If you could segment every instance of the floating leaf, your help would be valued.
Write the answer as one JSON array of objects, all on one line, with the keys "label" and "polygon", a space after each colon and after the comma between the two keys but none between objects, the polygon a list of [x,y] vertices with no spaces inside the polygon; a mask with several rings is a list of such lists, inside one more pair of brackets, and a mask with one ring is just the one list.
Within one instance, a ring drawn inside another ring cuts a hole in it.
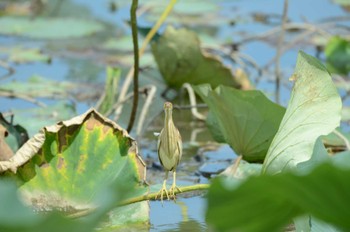
[{"label": "floating leaf", "polygon": [[119,39],[112,38],[108,40],[101,45],[101,48],[107,50],[116,50],[120,52],[129,52],[133,51],[133,47],[132,38],[131,36],[124,36],[126,37],[117,38]]},{"label": "floating leaf", "polygon": [[208,124],[218,126],[211,126],[210,129],[215,128],[214,134],[220,141],[225,140],[238,155],[242,155],[245,160],[254,162],[263,161],[271,142],[277,131],[281,120],[284,114],[285,109],[269,100],[262,92],[254,90],[248,91],[244,91],[225,86],[220,86],[213,91],[208,84],[207,85],[194,86],[194,90],[199,94],[209,107],[210,112],[212,115],[209,119]]},{"label": "floating leaf", "polygon": [[[13,130],[8,130],[16,136],[17,142],[20,139],[20,143],[19,144],[23,145],[29,138],[31,136],[35,134],[43,127],[47,125],[53,124],[59,121],[72,117],[76,114],[75,104],[68,100],[59,100],[54,103],[46,107],[40,107],[34,106],[30,108],[18,109],[12,109],[10,108],[14,115],[14,123],[25,125],[25,129],[27,132],[27,136],[23,137],[23,138],[17,138],[19,135],[14,133],[23,133],[24,128],[18,127],[18,132],[13,132]],[[20,147],[18,146],[15,150],[16,150]]]},{"label": "floating leaf", "polygon": [[[186,1],[177,1],[172,11],[167,17],[167,23],[172,24],[178,24],[180,21],[182,25],[185,25],[191,27],[203,27],[207,30],[217,30],[213,27],[218,27],[223,25],[227,25],[233,19],[228,15],[222,14],[220,5],[212,1],[188,0]],[[148,21],[155,22],[157,21],[162,13],[162,11],[166,8],[168,3],[164,1],[160,0],[157,1],[153,0],[144,2],[144,6],[149,10],[145,16]],[[205,20],[203,20],[203,15],[206,15]],[[156,5],[158,7],[153,7]]]},{"label": "floating leaf", "polygon": [[181,1],[177,4],[176,4],[173,11],[179,14],[202,15],[207,13],[211,13],[219,10],[218,4],[216,4],[212,2],[208,2],[198,1],[199,0],[193,1],[185,1],[181,2]]},{"label": "floating leaf", "polygon": [[[119,126],[92,109],[82,115],[43,129],[20,148],[12,159],[8,162],[0,162],[0,171],[17,170],[16,176],[21,184],[20,190],[25,200],[40,209],[57,208],[71,211],[94,207],[91,201],[95,197],[99,190],[112,183],[117,183],[118,189],[133,190],[133,194],[141,195],[147,191],[142,182],[144,178],[145,168],[144,164],[137,152],[136,142]],[[143,210],[142,219],[136,218],[134,222],[144,222],[146,217],[148,222],[148,202],[137,203],[138,209],[133,208],[133,213]]]},{"label": "floating leaf", "polygon": [[34,61],[51,62],[51,57],[42,53],[39,49],[31,48],[16,47],[4,48],[0,47],[0,52],[9,55],[8,59],[13,62],[19,63],[34,62]]},{"label": "floating leaf", "polygon": [[343,9],[344,10],[347,12],[350,12],[350,1],[348,0],[334,0],[334,3],[339,4]]},{"label": "floating leaf", "polygon": [[[128,53],[126,52],[131,52],[133,51],[133,47],[132,36],[130,35],[124,35],[124,36],[117,38],[111,38],[106,41],[102,44],[101,43],[101,48],[107,50],[111,51],[110,50],[114,51],[115,50],[121,52]],[[138,44],[142,44],[143,41],[141,37],[138,42],[140,43]]]},{"label": "floating leaf", "polygon": [[243,231],[247,232],[264,231],[278,231],[290,222],[293,217],[310,214],[326,222],[330,223],[347,231],[350,229],[350,210],[347,203],[350,192],[350,183],[347,178],[350,174],[350,169],[341,169],[327,163],[318,167],[307,175],[303,176],[287,172],[274,175],[264,175],[256,177],[251,177],[239,185],[237,181],[233,182],[229,185],[228,180],[216,179],[212,184],[209,190],[208,197],[208,208],[206,216],[207,222],[211,224],[219,231]]},{"label": "floating leaf", "polygon": [[325,52],[327,64],[327,69],[328,67],[331,72],[334,72],[346,75],[350,72],[350,42],[347,40],[340,37],[332,37],[328,42],[325,48]]},{"label": "floating leaf", "polygon": [[66,81],[54,81],[44,77],[37,75],[33,75],[25,82],[12,81],[2,85],[0,90],[5,91],[12,93],[15,93],[14,96],[23,94],[23,95],[32,97],[51,98],[60,99],[70,97],[70,95],[75,95],[78,99],[79,95],[79,90],[83,87],[85,92],[89,89],[88,93],[92,94],[97,90],[90,87],[92,86]]},{"label": "floating leaf", "polygon": [[161,37],[157,41],[152,44],[152,52],[158,65],[160,71],[168,86],[175,88],[180,88],[185,83],[198,84],[209,83],[213,88],[221,84],[230,86],[239,87],[240,85],[235,79],[230,69],[226,67],[214,56],[204,53],[201,49],[199,39],[195,33],[186,29],[174,29],[173,27],[169,26]]},{"label": "floating leaf", "polygon": [[35,18],[33,19],[29,17],[0,17],[0,33],[8,35],[15,35],[24,36],[37,39],[61,39],[81,37],[93,34],[100,31],[104,29],[103,25],[95,21],[79,19],[67,18]]},{"label": "floating leaf", "polygon": [[340,5],[345,6],[349,6],[350,5],[350,1],[348,0],[334,0],[334,2]]},{"label": "floating leaf", "polygon": [[292,169],[299,163],[310,159],[316,140],[319,136],[328,134],[339,126],[341,117],[341,99],[333,83],[330,75],[324,66],[315,58],[300,51],[298,57],[295,71],[292,77],[295,82],[293,88],[288,106],[277,133],[272,142],[263,165],[263,172],[273,173],[277,173],[287,169]]}]

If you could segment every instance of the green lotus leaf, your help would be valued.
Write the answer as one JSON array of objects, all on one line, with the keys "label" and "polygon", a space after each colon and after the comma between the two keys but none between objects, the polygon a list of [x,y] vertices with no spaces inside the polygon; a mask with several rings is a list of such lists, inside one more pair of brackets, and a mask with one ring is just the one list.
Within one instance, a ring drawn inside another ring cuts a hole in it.
[{"label": "green lotus leaf", "polygon": [[[101,218],[107,218],[105,214],[115,207],[115,202],[119,200],[120,192],[114,190],[118,184],[116,182],[111,185],[101,189],[94,200],[99,203],[99,207],[87,216],[73,220],[60,212],[54,211],[46,212],[43,214],[38,214],[38,212],[34,212],[33,209],[24,204],[23,201],[18,193],[18,188],[13,180],[0,178],[0,204],[2,208],[0,211],[0,231],[15,232],[19,231],[24,232],[35,232],[58,231],[64,231],[85,232],[96,231],[97,226],[100,231],[115,231],[115,229],[105,226],[105,224],[101,224]],[[134,209],[133,214],[122,212],[120,212],[122,216],[118,218],[124,218],[129,216],[129,220],[124,220],[124,226],[127,226],[128,230],[134,230],[140,227],[146,228],[144,224],[131,224],[126,222],[130,221],[143,211],[137,208],[136,215]],[[140,207],[136,204],[132,204],[133,207]],[[116,209],[122,209],[125,207],[119,207]],[[147,214],[142,216],[147,217]]]},{"label": "green lotus leaf", "polygon": [[[348,219],[350,216],[350,211],[347,203],[350,192],[350,182],[347,180],[350,174],[350,170],[337,167],[328,163],[324,163],[306,175],[302,175],[290,172],[281,173],[274,175],[264,175],[251,177],[245,181],[240,183],[238,181],[230,182],[229,180],[217,179],[213,182],[209,190],[208,197],[208,208],[206,216],[207,222],[219,231],[243,231],[247,232],[264,231],[286,231],[281,228],[288,225],[294,217],[305,215],[310,215],[324,221],[344,230],[339,231],[349,231],[350,227],[350,223]],[[309,218],[308,223],[312,228],[315,222]]]},{"label": "green lotus leaf", "polygon": [[183,2],[179,2],[179,4],[176,4],[174,8],[174,11],[179,14],[190,15],[200,15],[207,14],[211,13],[216,12],[220,9],[216,3],[212,2],[192,1],[185,1]]},{"label": "green lotus leaf", "polygon": [[152,52],[162,75],[169,87],[180,89],[184,83],[197,84],[210,83],[213,88],[221,84],[230,86],[239,87],[240,85],[234,78],[230,69],[226,67],[215,57],[205,53],[201,50],[198,36],[193,32],[186,29],[176,29],[170,26],[169,26],[161,37],[152,44]]},{"label": "green lotus leaf", "polygon": [[4,92],[12,93],[14,92],[19,95],[23,95],[33,97],[33,98],[37,97],[46,98],[46,97],[60,99],[69,97],[72,92],[77,91],[82,86],[73,82],[63,81],[54,81],[48,78],[37,75],[32,75],[34,76],[29,77],[26,82],[22,81],[21,82],[15,81],[9,82],[1,86],[1,90]]},{"label": "green lotus leaf", "polygon": [[[79,101],[84,99],[85,100],[91,97],[98,95],[99,90],[90,84],[82,83],[81,80],[79,82],[63,81],[56,81],[49,77],[45,77],[38,75],[34,74],[25,81],[20,81],[14,80],[1,85],[0,90],[3,96],[23,98],[46,98],[63,99],[67,102],[73,98]],[[42,106],[46,106],[41,100],[35,101],[36,99],[32,102]],[[52,110],[51,111],[44,107],[44,110],[46,115],[54,114]],[[14,111],[23,113],[27,113],[27,109],[25,110],[18,109],[14,109]],[[39,122],[33,122],[35,124],[48,125],[50,124],[43,124]],[[35,131],[36,132],[42,127],[37,127]],[[50,105],[46,107],[55,108]],[[53,116],[45,118],[48,120]],[[30,124],[28,127],[32,127]],[[41,111],[37,109],[36,111]],[[55,122],[59,120],[54,120]]]},{"label": "green lotus leaf", "polygon": [[297,164],[309,160],[312,154],[316,140],[319,136],[328,134],[339,126],[341,118],[341,109],[342,105],[340,97],[330,75],[325,67],[315,58],[300,51],[298,57],[296,67],[292,79],[295,81],[288,106],[277,133],[272,142],[263,165],[263,172],[276,173],[286,170],[295,168]]},{"label": "green lotus leaf", "polygon": [[40,49],[34,48],[26,48],[19,46],[16,46],[12,47],[0,47],[0,53],[4,53],[8,56],[8,60],[14,62],[19,63],[23,63],[39,61],[44,62],[50,63],[51,62],[51,58],[50,56],[43,53]]},{"label": "green lotus leaf", "polygon": [[[6,163],[0,161],[0,169],[10,175],[8,170],[17,171],[16,176],[20,185],[20,191],[25,201],[37,208],[46,210],[51,208],[72,211],[96,207],[92,201],[100,190],[112,183],[116,183],[117,189],[127,193],[123,198],[128,198],[147,193],[147,188],[143,185],[145,170],[145,166],[137,151],[136,143],[125,131],[112,121],[104,117],[92,108],[82,115],[44,128],[19,149],[11,161]],[[133,222],[148,221],[149,215],[147,201],[135,204],[131,209],[126,206],[118,209],[124,215],[139,212],[143,217],[134,218]]]},{"label": "green lotus leaf", "polygon": [[244,160],[256,162],[263,161],[271,142],[277,131],[281,120],[284,114],[285,109],[269,100],[262,92],[254,90],[248,91],[244,91],[225,86],[220,86],[213,90],[207,85],[194,86],[194,89],[208,105],[211,116],[207,118],[207,123],[210,125],[209,128],[217,140],[228,143],[237,155],[242,155]]},{"label": "green lotus leaf", "polygon": [[8,16],[0,18],[0,34],[13,35],[26,36],[31,38],[40,39],[58,39],[75,38],[80,37],[87,36],[100,31],[104,29],[103,25],[97,22],[89,20],[78,19],[68,18],[37,18],[33,19],[29,17],[15,17]]},{"label": "green lotus leaf", "polygon": [[346,6],[350,5],[350,1],[348,0],[334,0],[335,3],[341,5],[342,6]]}]

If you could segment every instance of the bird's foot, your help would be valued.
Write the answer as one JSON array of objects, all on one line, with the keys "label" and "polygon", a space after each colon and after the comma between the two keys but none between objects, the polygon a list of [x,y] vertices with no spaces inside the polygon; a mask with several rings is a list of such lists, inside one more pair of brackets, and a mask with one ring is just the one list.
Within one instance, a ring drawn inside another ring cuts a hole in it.
[{"label": "bird's foot", "polygon": [[176,186],[176,184],[173,184],[169,190],[170,197],[176,202],[176,198],[175,191],[178,190],[178,192],[182,192],[179,187]]},{"label": "bird's foot", "polygon": [[165,186],[164,183],[162,187],[155,197],[156,200],[159,196],[162,203],[163,206],[163,200],[164,192],[168,200],[170,200],[169,194],[166,188],[166,184]]}]

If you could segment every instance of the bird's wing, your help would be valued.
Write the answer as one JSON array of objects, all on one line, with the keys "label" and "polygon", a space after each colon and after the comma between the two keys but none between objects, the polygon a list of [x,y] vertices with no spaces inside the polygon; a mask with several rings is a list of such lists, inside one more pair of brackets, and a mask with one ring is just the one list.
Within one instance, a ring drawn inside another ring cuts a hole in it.
[{"label": "bird's wing", "polygon": [[160,156],[160,153],[161,139],[163,131],[163,128],[160,133],[159,132],[157,147],[157,152],[159,160],[162,166],[164,167],[164,164],[163,166],[162,160]]},{"label": "bird's wing", "polygon": [[163,129],[162,129],[158,136],[157,148],[157,152],[159,152],[161,139],[162,136],[161,136],[163,132]]},{"label": "bird's wing", "polygon": [[182,155],[182,140],[181,135],[178,130],[177,131],[179,138],[177,142],[177,148],[179,153],[177,162],[176,166],[178,165],[181,159]]},{"label": "bird's wing", "polygon": [[179,163],[181,159],[182,153],[182,143],[181,136],[178,130],[177,131],[176,127],[174,132],[178,135],[174,137],[178,138],[172,149],[172,151],[169,155],[169,149],[165,149],[163,142],[167,143],[167,141],[162,140],[163,136],[167,136],[166,135],[162,133],[166,133],[163,129],[160,133],[158,140],[157,149],[158,157],[162,166],[167,170],[173,170]]}]

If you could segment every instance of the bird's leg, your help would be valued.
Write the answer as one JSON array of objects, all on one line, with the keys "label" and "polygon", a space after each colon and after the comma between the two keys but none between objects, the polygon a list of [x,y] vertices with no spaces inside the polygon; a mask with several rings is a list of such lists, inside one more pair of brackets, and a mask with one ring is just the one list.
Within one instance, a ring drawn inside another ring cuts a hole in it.
[{"label": "bird's leg", "polygon": [[165,196],[166,194],[168,200],[170,199],[169,196],[168,192],[166,188],[166,183],[168,176],[168,171],[166,171],[165,179],[164,179],[162,188],[160,190],[157,194],[155,198],[155,199],[159,198],[157,197],[160,196],[160,199],[163,205],[163,195],[164,195],[163,193],[165,192]]},{"label": "bird's leg", "polygon": [[174,168],[173,175],[173,182],[171,188],[169,189],[170,197],[171,197],[175,200],[173,201],[176,201],[175,191],[178,190],[180,192],[182,191],[179,189],[180,188],[176,186],[176,171]]}]

